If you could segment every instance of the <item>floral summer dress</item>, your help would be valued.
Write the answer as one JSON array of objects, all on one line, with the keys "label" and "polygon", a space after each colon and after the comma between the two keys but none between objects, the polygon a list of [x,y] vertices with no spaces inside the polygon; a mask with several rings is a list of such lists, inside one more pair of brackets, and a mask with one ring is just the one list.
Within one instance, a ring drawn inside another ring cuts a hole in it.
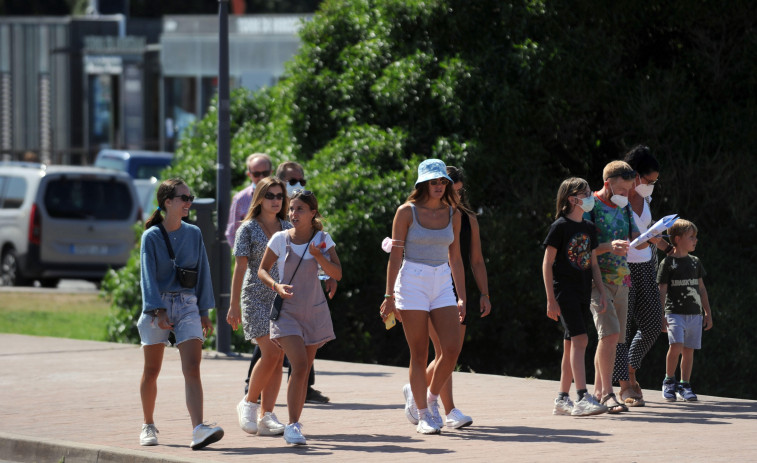
[{"label": "floral summer dress", "polygon": [[[241,304],[242,324],[246,340],[251,340],[269,334],[269,317],[271,306],[275,297],[276,293],[262,283],[256,275],[268,243],[268,239],[260,225],[256,220],[252,219],[241,224],[236,233],[233,252],[234,256],[244,256],[248,258],[247,269],[245,273],[241,294]],[[275,281],[279,280],[277,264],[275,262],[270,272]],[[292,228],[291,223],[279,219],[282,231]]]}]

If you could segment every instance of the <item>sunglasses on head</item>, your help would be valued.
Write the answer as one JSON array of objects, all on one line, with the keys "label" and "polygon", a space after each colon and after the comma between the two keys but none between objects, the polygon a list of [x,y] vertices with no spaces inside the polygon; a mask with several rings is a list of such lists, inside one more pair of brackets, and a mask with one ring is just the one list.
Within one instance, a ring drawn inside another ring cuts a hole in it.
[{"label": "sunglasses on head", "polygon": [[446,186],[449,182],[449,180],[445,178],[438,178],[440,179],[435,179],[429,180],[429,184],[433,186],[439,185]]},{"label": "sunglasses on head", "polygon": [[306,184],[306,179],[303,178],[301,179],[292,178],[288,180],[289,185],[292,186],[297,185],[295,184],[300,183],[300,185],[304,187]]},{"label": "sunglasses on head", "polygon": [[314,196],[314,193],[310,190],[296,190],[296,192],[292,195],[291,199],[296,199],[300,197],[303,197]]},{"label": "sunglasses on head", "polygon": [[611,178],[616,177],[620,177],[624,180],[628,180],[635,179],[636,175],[637,175],[636,171],[630,170],[632,171],[625,171],[609,176],[608,179]]},{"label": "sunglasses on head", "polygon": [[171,198],[179,198],[184,202],[193,202],[195,198],[195,196],[193,195],[187,195],[181,194],[183,195],[175,195]]},{"label": "sunglasses on head", "polygon": [[252,176],[256,178],[262,177],[266,177],[270,176],[271,172],[271,170],[265,170],[263,171],[249,171]]},{"label": "sunglasses on head", "polygon": [[266,192],[264,196],[265,199],[270,200],[275,200],[273,199],[279,200],[283,200],[285,196],[283,193],[274,194],[270,192]]}]

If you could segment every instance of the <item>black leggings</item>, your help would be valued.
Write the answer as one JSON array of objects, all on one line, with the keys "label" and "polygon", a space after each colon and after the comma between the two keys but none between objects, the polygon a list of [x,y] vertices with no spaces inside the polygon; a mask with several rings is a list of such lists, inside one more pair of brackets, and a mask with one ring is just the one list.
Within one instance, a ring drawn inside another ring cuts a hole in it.
[{"label": "black leggings", "polygon": [[[616,357],[613,374],[613,381],[629,381],[628,364],[635,370],[640,369],[642,360],[661,333],[663,313],[658,285],[656,281],[656,255],[649,262],[639,263],[629,263],[631,280],[632,284],[629,293],[629,301],[626,337],[626,342],[617,344]],[[638,330],[634,333],[631,327],[633,320]]]}]

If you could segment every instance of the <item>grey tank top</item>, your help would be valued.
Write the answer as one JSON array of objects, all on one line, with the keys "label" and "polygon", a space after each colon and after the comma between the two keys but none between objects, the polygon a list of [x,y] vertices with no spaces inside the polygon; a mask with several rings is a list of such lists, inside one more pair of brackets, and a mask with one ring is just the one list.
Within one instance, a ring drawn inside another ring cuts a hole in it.
[{"label": "grey tank top", "polygon": [[454,234],[452,220],[454,209],[450,207],[450,219],[447,227],[438,230],[425,228],[420,225],[417,218],[417,212],[415,204],[411,203],[411,207],[413,216],[413,221],[408,230],[405,242],[405,260],[430,266],[435,267],[448,263],[448,253],[449,247],[454,239]]}]

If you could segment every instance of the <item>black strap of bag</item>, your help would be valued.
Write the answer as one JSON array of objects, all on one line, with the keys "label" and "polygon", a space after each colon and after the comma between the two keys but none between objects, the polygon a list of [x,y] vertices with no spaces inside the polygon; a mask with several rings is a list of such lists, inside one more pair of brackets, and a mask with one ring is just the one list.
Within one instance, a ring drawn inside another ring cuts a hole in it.
[{"label": "black strap of bag", "polygon": [[[269,317],[269,319],[274,321],[278,319],[283,305],[283,298],[277,293],[275,299],[274,299]],[[296,273],[300,265],[304,259],[304,255],[308,250],[310,244],[318,231],[314,230],[313,234],[308,242],[298,263],[293,273],[288,284],[291,284]],[[287,235],[287,241],[289,238]],[[275,288],[275,282],[274,285]]]},{"label": "black strap of bag", "polygon": [[163,236],[170,257],[173,263],[177,273],[177,278],[181,286],[185,288],[195,288],[197,283],[198,275],[197,268],[193,269],[183,268],[176,265],[175,255],[166,230],[163,224],[161,223],[157,225]]},{"label": "black strap of bag", "polygon": [[166,230],[163,224],[161,223],[157,225],[162,234],[167,247],[170,258],[175,264],[175,257],[169,238]]}]

